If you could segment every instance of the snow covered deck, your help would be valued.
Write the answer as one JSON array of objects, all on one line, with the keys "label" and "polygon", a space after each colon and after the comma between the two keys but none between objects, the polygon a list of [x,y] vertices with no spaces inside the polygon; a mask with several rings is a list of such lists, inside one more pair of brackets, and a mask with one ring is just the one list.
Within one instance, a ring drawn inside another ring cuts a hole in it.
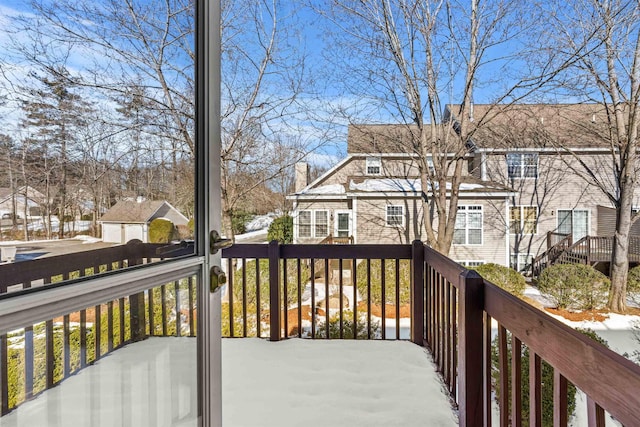
[{"label": "snow covered deck", "polygon": [[[426,350],[409,342],[399,341],[306,340],[292,339],[278,342],[256,339],[223,339],[223,426],[239,427],[302,426],[456,426],[458,422],[447,395]],[[196,340],[192,338],[150,338],[142,342],[131,344],[108,355],[98,362],[0,419],[1,427],[64,426],[136,427],[196,426]]]}]

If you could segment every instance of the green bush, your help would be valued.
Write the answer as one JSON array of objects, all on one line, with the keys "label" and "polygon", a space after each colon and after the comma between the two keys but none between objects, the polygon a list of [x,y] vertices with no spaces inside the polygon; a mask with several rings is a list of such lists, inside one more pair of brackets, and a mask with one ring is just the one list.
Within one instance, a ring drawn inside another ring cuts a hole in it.
[{"label": "green bush", "polygon": [[157,218],[152,221],[149,226],[149,243],[168,243],[172,240],[175,233],[175,228],[172,222],[166,219],[161,218]]},{"label": "green bush", "polygon": [[[372,303],[378,305],[382,305],[382,273],[381,260],[371,260],[370,271],[371,279],[370,277],[371,293],[370,298]],[[410,291],[411,275],[410,260],[399,260],[399,277],[400,305],[410,304]],[[385,282],[385,304],[395,304],[396,298],[396,265],[395,260],[385,260],[384,272]],[[357,281],[357,288],[361,298],[366,300],[368,294],[367,265],[367,261],[363,261],[356,267]]]},{"label": "green bush", "polygon": [[627,295],[635,304],[640,305],[640,265],[629,270],[628,274],[627,285]]},{"label": "green bush", "polygon": [[268,229],[267,237],[268,241],[276,240],[282,244],[289,244],[293,242],[293,218],[288,215],[284,215],[273,220]]},{"label": "green bush", "polygon": [[195,220],[196,219],[192,218],[188,220],[187,226],[188,228],[191,233],[193,234],[195,230]]},{"label": "green bush", "polygon": [[[552,366],[543,361],[541,365],[541,382],[542,426],[547,427],[553,427],[553,394],[554,370]],[[529,349],[523,345],[521,362],[522,424],[524,426],[529,426]],[[500,393],[499,370],[498,336],[492,342],[491,356],[492,362],[492,384],[496,392],[495,399],[499,402]],[[576,388],[573,384],[568,383],[567,397],[568,413],[570,417],[574,415],[576,404]],[[577,331],[608,347],[607,341],[598,336],[593,330],[586,328],[576,328]],[[511,346],[507,345],[507,357],[509,368],[511,370]],[[508,375],[508,386],[511,390],[511,375]],[[507,331],[507,340],[510,341],[511,335]],[[511,401],[511,392],[509,395],[509,401]]]},{"label": "green bush", "polygon": [[474,268],[484,279],[519,297],[523,297],[526,284],[524,277],[514,269],[493,263],[489,263],[478,266]]},{"label": "green bush", "polygon": [[242,210],[234,210],[231,214],[231,223],[234,235],[243,234],[246,232],[246,223],[252,219],[254,215],[252,213]]},{"label": "green bush", "polygon": [[540,291],[554,301],[558,308],[578,310],[586,310],[603,308],[606,304],[610,287],[610,280],[603,274],[590,266],[579,264],[558,264],[549,267],[544,270],[538,281]]},{"label": "green bush", "polygon": [[[354,324],[352,311],[343,311],[343,339],[353,339],[353,334]],[[340,339],[340,318],[338,313],[329,318],[329,338],[334,339]],[[367,318],[363,315],[359,315],[356,324],[356,339],[367,339],[368,337]],[[316,328],[316,338],[327,338],[326,327],[326,321],[321,321]],[[371,334],[372,338],[381,336],[381,328],[380,324],[376,322],[371,322]]]}]

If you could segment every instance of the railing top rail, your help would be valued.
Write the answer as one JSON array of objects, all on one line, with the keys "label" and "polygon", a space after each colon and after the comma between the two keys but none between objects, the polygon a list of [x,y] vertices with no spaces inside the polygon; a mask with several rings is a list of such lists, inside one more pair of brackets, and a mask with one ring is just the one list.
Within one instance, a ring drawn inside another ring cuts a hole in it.
[{"label": "railing top rail", "polygon": [[623,357],[588,337],[578,332],[490,282],[485,281],[484,291],[485,311],[493,318],[513,333],[534,352],[560,371],[566,378],[590,397],[624,425],[640,425],[640,392],[640,366]]},{"label": "railing top rail", "polygon": [[[283,259],[309,259],[316,258],[320,259],[324,258],[333,259],[411,259],[411,245],[377,245],[373,244],[341,245],[307,244],[283,244],[278,246],[280,252],[279,257]],[[268,249],[269,245],[261,244],[238,244],[222,250],[222,257],[227,258],[268,258]]]},{"label": "railing top rail", "polygon": [[459,279],[461,274],[467,270],[464,267],[432,248],[425,246],[425,262],[437,269],[440,274],[448,281],[456,287],[459,287]]},{"label": "railing top rail", "polygon": [[163,244],[154,244],[137,242],[117,246],[54,256],[26,261],[17,262],[0,265],[0,293],[5,292],[7,287],[81,270],[97,266],[130,259],[171,257],[183,255],[177,252],[170,255],[158,255],[156,250],[167,245]]}]

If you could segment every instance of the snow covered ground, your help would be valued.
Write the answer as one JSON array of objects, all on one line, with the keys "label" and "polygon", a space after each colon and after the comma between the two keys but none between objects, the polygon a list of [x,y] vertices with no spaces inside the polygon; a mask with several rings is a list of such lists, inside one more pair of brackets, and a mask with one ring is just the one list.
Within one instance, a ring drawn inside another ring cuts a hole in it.
[{"label": "snow covered ground", "polygon": [[[457,426],[457,419],[429,356],[424,349],[408,342],[292,339],[275,343],[258,339],[224,339],[222,345],[223,425],[232,427],[343,426],[434,426]],[[142,427],[195,426],[197,417],[196,340],[191,338],[151,338],[120,349],[0,419],[1,427],[61,426]]]}]

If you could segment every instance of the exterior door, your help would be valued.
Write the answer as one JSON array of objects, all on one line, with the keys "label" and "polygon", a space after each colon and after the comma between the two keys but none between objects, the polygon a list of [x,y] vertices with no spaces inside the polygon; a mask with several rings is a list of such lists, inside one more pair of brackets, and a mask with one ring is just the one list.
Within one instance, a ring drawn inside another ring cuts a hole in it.
[{"label": "exterior door", "polygon": [[352,236],[352,216],[350,210],[346,210],[342,211],[338,210],[335,213],[334,223],[335,221],[334,230],[334,237],[347,237]]},{"label": "exterior door", "polygon": [[582,209],[574,209],[570,210],[557,210],[557,232],[561,234],[571,234],[574,242],[575,242],[588,235],[589,229],[589,211]]}]

